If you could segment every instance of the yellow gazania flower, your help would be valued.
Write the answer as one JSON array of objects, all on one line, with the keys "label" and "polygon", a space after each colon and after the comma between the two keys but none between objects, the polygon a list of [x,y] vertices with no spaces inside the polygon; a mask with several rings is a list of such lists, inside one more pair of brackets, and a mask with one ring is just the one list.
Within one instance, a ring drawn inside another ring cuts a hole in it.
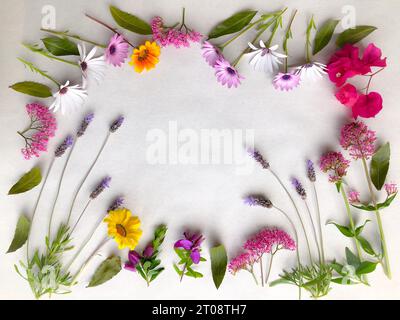
[{"label": "yellow gazania flower", "polygon": [[125,208],[120,208],[115,210],[110,211],[107,216],[104,220],[108,225],[108,235],[116,241],[118,245],[118,249],[123,249],[127,246],[131,251],[136,247],[142,234],[142,230],[140,228],[140,219],[136,216],[132,216],[131,211]]},{"label": "yellow gazania flower", "polygon": [[159,61],[160,49],[156,42],[146,41],[144,45],[140,45],[139,48],[135,48],[131,57],[130,65],[134,66],[134,70],[140,74],[144,69],[149,70],[153,69]]}]

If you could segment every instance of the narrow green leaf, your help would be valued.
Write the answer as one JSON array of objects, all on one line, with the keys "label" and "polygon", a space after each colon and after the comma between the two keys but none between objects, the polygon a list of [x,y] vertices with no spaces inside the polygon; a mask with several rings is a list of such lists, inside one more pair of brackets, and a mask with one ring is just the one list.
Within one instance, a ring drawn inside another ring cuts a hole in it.
[{"label": "narrow green leaf", "polygon": [[347,247],[346,247],[345,251],[347,263],[352,266],[356,268],[357,269],[361,262],[359,258]]},{"label": "narrow green leaf", "polygon": [[269,286],[272,287],[282,284],[292,284],[292,282],[286,279],[282,278],[275,280],[269,283]]},{"label": "narrow green leaf", "polygon": [[25,81],[23,82],[19,82],[14,84],[10,86],[10,88],[18,92],[32,96],[42,98],[52,97],[51,89],[47,86],[43,84],[37,82],[29,81]]},{"label": "narrow green leaf", "polygon": [[18,220],[14,234],[14,236],[9,248],[7,252],[8,253],[14,252],[20,248],[24,245],[28,237],[30,229],[31,224],[29,219],[23,215],[21,215]]},{"label": "narrow green leaf", "polygon": [[173,265],[174,269],[180,277],[181,275],[182,277],[182,273],[183,273],[178,267],[175,263]]},{"label": "narrow green leaf", "polygon": [[321,28],[319,28],[315,36],[314,42],[313,55],[317,54],[319,52],[328,44],[332,37],[335,29],[339,21],[339,20],[330,19],[324,23]]},{"label": "narrow green leaf", "polygon": [[224,278],[226,272],[227,262],[227,254],[224,246],[223,245],[219,245],[212,248],[210,250],[211,265],[213,280],[215,285],[217,289],[219,288]]},{"label": "narrow green leaf", "polygon": [[343,182],[341,180],[337,182],[336,181],[335,185],[338,193],[340,193],[341,187]]},{"label": "narrow green leaf", "polygon": [[331,224],[336,226],[337,228],[344,236],[349,237],[354,237],[354,235],[352,231],[349,227],[341,225],[338,224],[332,221],[333,222],[329,222],[326,224]]},{"label": "narrow green leaf", "polygon": [[358,42],[364,38],[377,29],[377,28],[373,26],[361,25],[360,26],[356,26],[355,28],[348,29],[344,31],[340,34],[336,40],[336,44],[338,47],[342,47],[346,44],[354,44]]},{"label": "narrow green leaf", "polygon": [[330,265],[334,271],[341,275],[344,275],[343,270],[343,265],[336,262],[332,262]]},{"label": "narrow green leaf", "polygon": [[111,256],[101,263],[100,265],[95,272],[90,281],[87,287],[94,287],[102,284],[106,282],[111,279],[121,271],[121,258],[117,256]]},{"label": "narrow green leaf", "polygon": [[360,226],[355,229],[355,233],[356,237],[359,236],[362,232],[366,224],[372,220],[366,220],[363,225]]},{"label": "narrow green leaf", "polygon": [[255,15],[256,15],[257,11],[249,10],[245,10],[247,11],[242,11],[237,13],[233,15],[221,22],[213,28],[209,34],[209,39],[221,37],[221,36],[231,34],[239,31],[246,27],[251,21]]},{"label": "narrow green leaf", "polygon": [[41,175],[41,171],[39,167],[34,167],[28,172],[23,175],[11,188],[8,193],[10,195],[18,194],[26,192],[32,189],[38,185],[41,181],[42,177]]},{"label": "narrow green leaf", "polygon": [[77,45],[73,42],[67,38],[57,37],[46,37],[48,38],[43,38],[42,41],[44,45],[49,52],[55,56],[79,55],[79,53]]},{"label": "narrow green leaf", "polygon": [[377,190],[381,190],[385,182],[389,167],[390,157],[390,145],[391,144],[387,143],[383,145],[376,151],[371,160],[371,168],[370,172],[372,181]]},{"label": "narrow green leaf", "polygon": [[360,236],[357,237],[357,238],[361,246],[366,253],[373,256],[376,256],[376,254],[372,246],[364,237]]},{"label": "narrow green leaf", "polygon": [[373,272],[376,268],[377,264],[376,262],[364,261],[363,261],[356,270],[356,274],[358,275],[367,274]]},{"label": "narrow green leaf", "polygon": [[139,18],[129,13],[123,11],[114,6],[110,6],[110,11],[116,23],[121,27],[132,32],[143,35],[148,35],[152,34],[152,30],[150,25],[146,22]]}]

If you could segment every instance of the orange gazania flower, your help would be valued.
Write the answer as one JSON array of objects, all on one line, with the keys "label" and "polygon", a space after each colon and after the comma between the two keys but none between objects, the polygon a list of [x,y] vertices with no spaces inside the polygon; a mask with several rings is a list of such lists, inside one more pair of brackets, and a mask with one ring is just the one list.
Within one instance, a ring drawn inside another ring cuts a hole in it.
[{"label": "orange gazania flower", "polygon": [[146,41],[144,45],[141,45],[137,48],[135,48],[131,57],[131,62],[130,60],[129,64],[133,65],[136,72],[141,73],[144,69],[149,70],[153,69],[159,61],[160,49],[156,42]]}]

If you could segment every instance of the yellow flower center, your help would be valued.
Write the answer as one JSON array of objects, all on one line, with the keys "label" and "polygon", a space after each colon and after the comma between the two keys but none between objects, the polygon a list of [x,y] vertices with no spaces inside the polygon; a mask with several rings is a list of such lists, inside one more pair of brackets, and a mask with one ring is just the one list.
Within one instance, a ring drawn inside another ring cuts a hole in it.
[{"label": "yellow flower center", "polygon": [[122,236],[125,237],[126,237],[127,232],[126,231],[126,230],[123,225],[119,224],[117,224],[116,227],[117,233]]}]

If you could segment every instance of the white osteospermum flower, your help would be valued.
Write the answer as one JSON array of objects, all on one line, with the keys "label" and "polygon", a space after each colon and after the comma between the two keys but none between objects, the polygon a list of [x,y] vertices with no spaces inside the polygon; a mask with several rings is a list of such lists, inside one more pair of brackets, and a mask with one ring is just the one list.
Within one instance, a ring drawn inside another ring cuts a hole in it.
[{"label": "white osteospermum flower", "polygon": [[301,80],[310,80],[315,81],[323,77],[324,74],[327,74],[327,69],[326,65],[318,62],[310,62],[303,65],[294,68],[294,73],[300,76]]},{"label": "white osteospermum flower", "polygon": [[260,39],[260,48],[258,48],[251,43],[248,43],[249,47],[254,51],[248,54],[254,55],[253,56],[250,61],[250,65],[257,71],[263,71],[267,73],[272,73],[279,69],[279,64],[283,64],[282,63],[281,59],[286,58],[287,56],[278,52],[274,52],[278,49],[278,45],[275,45],[269,48],[267,48],[264,42]]},{"label": "white osteospermum flower", "polygon": [[60,86],[59,90],[52,95],[55,99],[49,108],[56,113],[60,108],[63,115],[71,110],[75,110],[82,106],[85,102],[87,97],[87,93],[85,89],[84,89],[79,85],[70,85],[68,80],[64,85]]},{"label": "white osteospermum flower", "polygon": [[87,82],[92,82],[94,79],[98,84],[104,78],[105,74],[106,67],[107,67],[104,55],[95,58],[94,56],[97,50],[97,47],[93,47],[91,51],[86,55],[86,48],[83,44],[82,46],[78,44],[78,48],[80,56],[79,65],[81,69],[83,78],[83,87],[86,87]]}]

